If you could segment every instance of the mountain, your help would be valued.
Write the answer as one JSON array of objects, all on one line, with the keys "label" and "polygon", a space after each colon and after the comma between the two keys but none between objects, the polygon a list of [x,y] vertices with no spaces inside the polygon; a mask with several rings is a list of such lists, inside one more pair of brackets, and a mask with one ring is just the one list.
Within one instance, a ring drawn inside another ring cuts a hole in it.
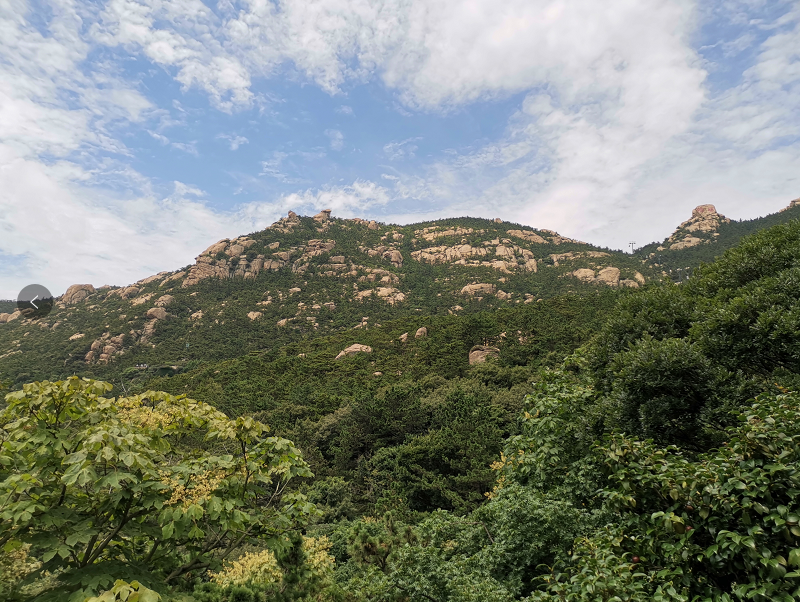
[{"label": "mountain", "polygon": [[750,232],[800,216],[800,205],[796,200],[781,213],[738,223],[718,214],[712,205],[702,205],[664,242],[646,246],[632,255],[570,239],[552,231],[530,228],[496,219],[457,218],[400,226],[359,219],[338,219],[327,210],[308,218],[291,213],[262,231],[216,242],[198,255],[194,264],[154,275],[124,287],[72,285],[45,319],[29,321],[9,303],[0,307],[0,379],[14,382],[61,377],[76,373],[111,379],[124,372],[152,376],[191,369],[202,363],[217,362],[253,353],[269,353],[289,344],[378,328],[394,320],[415,330],[431,319],[446,316],[464,316],[520,307],[565,295],[634,288],[667,275],[679,280],[702,261],[709,261]]},{"label": "mountain", "polygon": [[755,219],[738,221],[732,220],[718,213],[714,205],[708,204],[699,206],[694,209],[691,218],[680,225],[670,237],[659,243],[655,242],[638,249],[635,254],[654,270],[677,281],[688,278],[692,270],[703,262],[709,263],[728,249],[736,246],[743,237],[769,227],[795,219],[800,218],[800,199],[796,199],[780,212]]}]

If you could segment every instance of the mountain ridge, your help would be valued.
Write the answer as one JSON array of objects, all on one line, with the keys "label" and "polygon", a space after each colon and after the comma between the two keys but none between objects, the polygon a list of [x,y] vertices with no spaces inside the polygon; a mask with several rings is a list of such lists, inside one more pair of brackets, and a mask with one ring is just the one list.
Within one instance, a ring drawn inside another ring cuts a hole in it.
[{"label": "mountain ridge", "polygon": [[[400,226],[368,220],[334,218],[328,209],[313,216],[299,216],[292,212],[263,230],[213,243],[198,255],[193,264],[147,277],[129,285],[117,287],[75,284],[59,297],[52,313],[44,319],[32,322],[19,312],[0,306],[0,376],[13,380],[24,374],[44,378],[88,371],[94,373],[117,372],[140,365],[185,366],[197,361],[217,361],[342,331],[369,328],[382,322],[426,316],[465,315],[538,302],[561,295],[592,294],[601,289],[634,289],[667,276],[679,281],[708,256],[715,256],[758,224],[800,218],[800,203],[794,201],[781,213],[745,222],[734,222],[717,213],[713,205],[702,205],[661,244],[654,243],[629,254],[564,237],[551,230],[531,228],[498,219],[453,218]],[[26,350],[38,353],[33,362]]]}]

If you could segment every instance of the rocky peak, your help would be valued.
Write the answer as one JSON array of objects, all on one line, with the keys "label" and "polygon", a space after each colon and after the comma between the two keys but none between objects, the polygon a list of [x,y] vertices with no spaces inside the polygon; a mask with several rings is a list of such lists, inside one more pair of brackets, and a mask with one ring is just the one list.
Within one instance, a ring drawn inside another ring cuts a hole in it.
[{"label": "rocky peak", "polygon": [[714,204],[705,204],[696,207],[692,212],[692,217],[681,224],[659,250],[678,250],[695,246],[711,240],[718,235],[718,229],[722,223],[731,223],[729,219],[717,212]]},{"label": "rocky peak", "polygon": [[791,201],[788,206],[783,209],[781,209],[781,212],[796,208],[796,207],[800,207],[800,198]]},{"label": "rocky peak", "polygon": [[705,204],[696,207],[692,213],[692,218],[696,218],[700,217],[707,216],[714,214],[718,215],[715,206],[712,204]]}]

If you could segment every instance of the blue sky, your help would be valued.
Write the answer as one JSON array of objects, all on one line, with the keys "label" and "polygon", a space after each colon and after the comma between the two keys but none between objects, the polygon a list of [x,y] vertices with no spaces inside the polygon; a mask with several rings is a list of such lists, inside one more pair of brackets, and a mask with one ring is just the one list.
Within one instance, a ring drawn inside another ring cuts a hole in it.
[{"label": "blue sky", "polygon": [[71,283],[125,284],[159,271],[180,268],[215,240],[263,228],[291,209],[308,215],[329,207],[340,217],[365,217],[401,223],[461,215],[500,217],[616,248],[663,239],[699,204],[711,203],[732,219],[750,218],[779,210],[800,194],[800,6],[792,2],[747,0],[599,3],[593,0],[230,0],[111,0],[100,2],[8,0],[0,11],[0,297],[11,298],[30,281],[45,284],[58,294]]}]

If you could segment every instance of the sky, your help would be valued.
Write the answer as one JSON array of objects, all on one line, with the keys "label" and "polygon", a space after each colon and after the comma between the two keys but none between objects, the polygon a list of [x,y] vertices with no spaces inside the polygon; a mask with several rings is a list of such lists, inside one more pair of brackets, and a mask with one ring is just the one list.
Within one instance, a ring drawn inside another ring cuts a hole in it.
[{"label": "sky", "polygon": [[664,239],[697,205],[711,203],[731,219],[748,219],[780,210],[800,193],[800,3],[777,0],[619,0],[611,3],[592,0],[111,0],[0,0],[0,298],[13,299],[25,284],[42,283],[58,296],[72,283],[125,285],[157,272],[181,268],[216,240],[260,230],[291,210],[308,216],[328,207],[335,217],[360,217],[401,224],[454,216],[497,217],[617,249]]}]

